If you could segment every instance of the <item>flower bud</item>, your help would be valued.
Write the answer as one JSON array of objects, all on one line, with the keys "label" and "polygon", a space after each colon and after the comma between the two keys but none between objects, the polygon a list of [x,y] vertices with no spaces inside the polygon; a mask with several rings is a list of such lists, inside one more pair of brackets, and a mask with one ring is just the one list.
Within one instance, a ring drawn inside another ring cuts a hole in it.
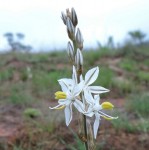
[{"label": "flower bud", "polygon": [[67,16],[63,13],[65,12],[61,12],[61,19],[62,19],[64,24],[66,25]]},{"label": "flower bud", "polygon": [[74,40],[75,29],[72,23],[72,22],[68,16],[66,22],[66,23],[68,35],[71,40]]},{"label": "flower bud", "polygon": [[71,15],[72,17],[70,10],[69,12],[69,8],[67,9],[66,10],[67,18],[68,16],[71,20]]},{"label": "flower bud", "polygon": [[74,56],[75,58],[74,51],[74,50],[72,45],[69,41],[67,47],[67,49],[68,55],[71,61],[74,62]]},{"label": "flower bud", "polygon": [[83,37],[79,28],[77,29],[76,38],[77,46],[81,51],[83,48],[83,40],[84,42]]},{"label": "flower bud", "polygon": [[76,13],[74,8],[72,8],[71,11],[71,19],[74,26],[75,26],[75,28],[78,23],[78,21]]},{"label": "flower bud", "polygon": [[113,109],[114,105],[112,103],[108,102],[103,102],[101,105],[103,109]]},{"label": "flower bud", "polygon": [[83,57],[82,53],[78,48],[77,50],[76,57],[75,58],[75,62],[77,66],[77,67],[81,65],[82,67],[83,63]]}]

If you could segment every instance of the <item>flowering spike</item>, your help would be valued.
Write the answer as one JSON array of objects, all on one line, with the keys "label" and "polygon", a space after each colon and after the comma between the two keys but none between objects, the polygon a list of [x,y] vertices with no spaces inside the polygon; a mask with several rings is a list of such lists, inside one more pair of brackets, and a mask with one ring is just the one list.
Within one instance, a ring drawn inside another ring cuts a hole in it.
[{"label": "flowering spike", "polygon": [[[102,93],[109,92],[109,90],[101,86],[96,86],[92,85],[98,77],[99,72],[99,68],[98,66],[89,70],[85,75],[84,78],[82,73],[83,67],[83,54],[82,56],[83,42],[84,42],[82,34],[79,28],[78,28],[76,33],[76,27],[78,23],[78,21],[76,13],[74,8],[71,8],[71,12],[69,9],[66,9],[66,14],[62,12],[61,13],[61,17],[66,27],[68,35],[71,41],[68,42],[67,47],[68,56],[72,62],[73,67],[73,71],[72,78],[67,78],[59,79],[58,81],[61,87],[61,91],[56,92],[55,94],[55,98],[58,99],[58,105],[54,107],[48,107],[51,109],[64,109],[65,117],[65,121],[67,126],[69,125],[72,119],[73,111],[72,113],[73,108],[72,110],[73,105],[83,116],[77,118],[79,118],[79,138],[80,136],[83,142],[84,140],[86,147],[86,149],[95,149],[93,139],[93,135],[94,135],[95,140],[98,133],[98,129],[100,124],[101,118],[102,117],[107,120],[117,119],[119,117],[114,117],[104,113],[104,110],[109,110],[114,108],[113,104],[109,102],[104,102],[100,105],[100,94]],[[88,118],[86,118],[86,116],[90,117],[94,116],[95,120],[93,124],[93,128],[91,128],[91,124],[89,123],[88,122]],[[93,133],[92,132],[93,129]]]},{"label": "flowering spike", "polygon": [[74,26],[75,26],[75,28],[78,23],[78,21],[76,13],[74,8],[72,8],[71,11],[71,19]]},{"label": "flowering spike", "polygon": [[83,49],[83,40],[84,42],[83,37],[79,28],[77,30],[76,36],[76,40],[78,48],[81,50]]},{"label": "flowering spike", "polygon": [[114,105],[112,103],[108,102],[103,102],[101,105],[103,109],[113,109],[114,107]]}]

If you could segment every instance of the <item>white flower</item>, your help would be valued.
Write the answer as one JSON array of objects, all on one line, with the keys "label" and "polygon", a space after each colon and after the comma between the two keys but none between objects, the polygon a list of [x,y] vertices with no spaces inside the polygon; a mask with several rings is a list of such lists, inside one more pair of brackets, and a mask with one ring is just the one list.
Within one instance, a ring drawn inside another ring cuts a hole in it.
[{"label": "white flower", "polygon": [[[85,98],[88,103],[91,104],[92,102],[90,101],[92,100],[87,97],[88,93],[99,94],[107,92],[109,92],[109,90],[101,86],[89,86],[97,79],[99,72],[99,67],[94,67],[96,68],[93,68],[88,71],[85,76],[84,85],[83,89]],[[80,80],[83,81],[83,77],[81,75]]]},{"label": "white flower", "polygon": [[93,105],[89,105],[89,107],[86,113],[83,113],[87,116],[91,117],[94,115],[95,115],[95,119],[93,127],[94,134],[94,138],[96,139],[97,133],[99,126],[100,121],[100,117],[102,117],[108,120],[116,119],[119,117],[113,117],[108,115],[101,111],[104,109],[113,109],[114,106],[109,102],[103,102],[100,106],[99,101],[100,99],[99,95],[95,95],[93,99],[92,95],[88,93],[87,95],[89,99],[90,97],[92,104]]},{"label": "white flower", "polygon": [[83,81],[78,84],[77,81],[77,77],[75,68],[73,65],[73,72],[72,79],[68,79],[66,78],[58,80],[58,81],[61,86],[62,91],[59,91],[55,93],[56,99],[59,99],[58,103],[60,104],[52,108],[50,107],[48,108],[52,109],[60,109],[64,108],[66,125],[68,126],[70,123],[72,119],[72,104],[76,107],[79,112],[84,113],[84,107],[83,103],[79,100],[80,98],[79,99],[79,94],[81,93],[83,86]]}]

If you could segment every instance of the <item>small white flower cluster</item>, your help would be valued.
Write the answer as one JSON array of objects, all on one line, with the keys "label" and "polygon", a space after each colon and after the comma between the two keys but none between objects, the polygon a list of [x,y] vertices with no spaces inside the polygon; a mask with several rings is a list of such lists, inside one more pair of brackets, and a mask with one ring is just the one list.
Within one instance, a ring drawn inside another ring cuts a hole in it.
[{"label": "small white flower cluster", "polygon": [[89,117],[91,117],[95,115],[95,121],[93,127],[94,134],[94,138],[96,138],[97,133],[99,125],[100,119],[100,117],[102,117],[109,120],[114,119],[118,118],[117,117],[113,117],[108,115],[101,111],[104,109],[112,109],[114,106],[109,102],[105,102],[101,104],[99,104],[100,96],[101,93],[104,93],[109,91],[109,90],[103,87],[99,86],[91,86],[92,83],[97,79],[99,72],[99,68],[97,67],[94,68],[89,70],[86,74],[84,80],[81,74],[80,78],[80,82],[78,83],[77,75],[75,66],[73,66],[73,70],[72,79],[66,78],[65,78],[58,80],[59,83],[61,87],[62,91],[59,91],[55,93],[55,98],[58,99],[59,99],[58,102],[59,104],[53,108],[49,107],[51,109],[63,109],[64,107],[66,125],[68,126],[70,123],[72,119],[72,105],[74,105],[77,110],[85,115]]}]

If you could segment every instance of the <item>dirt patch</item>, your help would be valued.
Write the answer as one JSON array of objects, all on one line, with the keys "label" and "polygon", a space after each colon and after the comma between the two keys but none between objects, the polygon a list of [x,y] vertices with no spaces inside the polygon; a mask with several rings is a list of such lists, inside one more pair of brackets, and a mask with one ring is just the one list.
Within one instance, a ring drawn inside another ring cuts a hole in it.
[{"label": "dirt patch", "polygon": [[100,144],[102,148],[102,150],[112,150],[110,149],[119,150],[135,150],[133,149],[140,150],[148,150],[149,144],[148,140],[149,138],[149,134],[143,133],[127,133],[123,131],[117,131],[113,129],[106,131],[104,135],[99,135],[98,141],[100,141]]}]

